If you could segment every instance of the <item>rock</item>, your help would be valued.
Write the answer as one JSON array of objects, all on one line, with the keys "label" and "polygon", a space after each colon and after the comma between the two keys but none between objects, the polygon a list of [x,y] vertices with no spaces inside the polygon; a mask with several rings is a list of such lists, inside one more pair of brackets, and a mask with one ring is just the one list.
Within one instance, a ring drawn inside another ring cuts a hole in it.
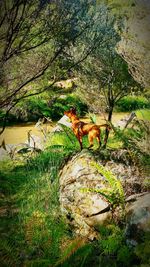
[{"label": "rock", "polygon": [[[79,153],[72,157],[66,164],[61,171],[60,176],[60,203],[62,211],[66,215],[76,234],[92,240],[97,237],[99,225],[109,223],[111,218],[110,205],[107,200],[101,194],[94,191],[90,191],[87,189],[110,189],[109,185],[104,178],[91,163],[97,158],[98,163],[101,165],[105,165],[106,169],[110,170],[122,183],[126,197],[131,196],[127,200],[128,204],[126,205],[127,209],[127,219],[131,213],[129,211],[130,207],[136,203],[139,210],[142,212],[143,206],[143,202],[148,203],[148,200],[142,200],[146,193],[138,194],[144,191],[142,173],[136,166],[132,166],[129,155],[126,150],[121,150],[116,153],[110,152],[109,158],[105,159],[102,155],[103,151],[101,150],[93,155],[89,150],[84,149]],[[118,221],[120,218],[120,210],[114,214]],[[132,218],[136,217],[136,212],[134,212]],[[128,164],[126,164],[126,160],[128,157]],[[129,220],[128,221],[129,226]]]},{"label": "rock", "polygon": [[41,138],[37,136],[33,135],[30,135],[28,139],[25,143],[27,145],[28,145],[29,148],[35,148],[36,151],[36,149],[39,150],[43,151],[44,149],[43,143]]},{"label": "rock", "polygon": [[65,115],[57,122],[57,126],[53,128],[51,132],[62,131],[63,130],[60,124],[64,125],[70,128],[71,128],[71,124],[72,125],[69,121],[68,117]]},{"label": "rock", "polygon": [[0,150],[0,161],[6,160],[11,158],[10,157],[8,153],[5,149],[1,147]]},{"label": "rock", "polygon": [[121,181],[124,191],[126,197],[130,196],[131,195],[140,193],[144,191],[145,190],[144,179],[144,172],[136,166],[132,160],[131,156],[128,152],[128,151],[124,149],[120,149],[111,153],[111,160],[107,160],[105,167],[109,170]]},{"label": "rock", "polygon": [[126,234],[128,243],[136,245],[139,242],[143,239],[144,233],[145,233],[150,231],[150,193],[147,192],[145,193],[133,195],[126,199],[127,204],[126,205],[127,221],[126,230]]},{"label": "rock", "polygon": [[4,146],[1,146],[0,149],[0,161],[6,160],[9,159],[13,159],[15,155],[16,151],[16,145],[12,144],[4,144]]},{"label": "rock", "polygon": [[116,121],[118,122],[114,125],[120,127],[122,129],[128,128],[127,127],[133,120],[136,116],[135,112],[131,112],[131,113],[128,117],[128,115],[123,118],[119,121]]},{"label": "rock", "polygon": [[[109,210],[109,204],[105,198],[98,193],[94,192],[87,192],[86,188],[87,189],[99,189],[106,188],[105,184],[105,180],[103,176],[99,174],[97,170],[90,164],[94,161],[94,157],[87,150],[83,150],[83,151],[72,158],[65,166],[61,172],[60,177],[60,203],[62,211],[66,214],[69,219],[70,219],[71,223],[75,229],[76,234],[92,239],[96,237],[97,233],[95,230],[96,226],[104,223],[110,218],[111,214]],[[103,212],[106,210],[108,212]]]}]

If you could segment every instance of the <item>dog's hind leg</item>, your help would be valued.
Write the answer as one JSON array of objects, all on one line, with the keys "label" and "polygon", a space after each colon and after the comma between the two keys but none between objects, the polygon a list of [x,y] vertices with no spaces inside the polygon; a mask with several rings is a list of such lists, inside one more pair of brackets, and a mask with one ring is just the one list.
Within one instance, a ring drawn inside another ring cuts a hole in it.
[{"label": "dog's hind leg", "polygon": [[91,136],[89,132],[88,139],[90,145],[87,147],[90,148],[93,146],[93,139],[94,139],[92,134]]},{"label": "dog's hind leg", "polygon": [[98,141],[99,147],[101,147],[101,144],[100,135],[98,136],[96,136],[96,140]]}]

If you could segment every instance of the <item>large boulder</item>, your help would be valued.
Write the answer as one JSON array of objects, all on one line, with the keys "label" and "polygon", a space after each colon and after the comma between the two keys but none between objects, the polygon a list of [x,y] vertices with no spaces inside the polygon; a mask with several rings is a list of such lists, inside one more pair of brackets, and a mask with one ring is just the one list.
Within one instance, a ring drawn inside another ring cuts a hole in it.
[{"label": "large boulder", "polygon": [[[146,190],[142,184],[144,179],[138,169],[134,166],[130,165],[130,159],[128,154],[123,150],[109,153],[105,155],[106,149],[105,151],[101,150],[97,153],[93,153],[85,149],[71,158],[62,169],[60,175],[60,203],[62,211],[66,215],[76,234],[82,236],[92,239],[97,237],[99,226],[103,224],[105,225],[109,224],[112,216],[110,209],[110,205],[105,197],[96,191],[103,189],[107,190],[106,193],[110,189],[110,185],[106,180],[103,175],[100,174],[97,169],[92,163],[97,159],[98,163],[114,174],[121,182],[123,186],[125,195],[127,199],[126,212],[127,210],[127,232],[128,240],[131,233],[132,233],[133,225],[137,224],[137,229],[143,226],[142,220],[149,218],[149,205],[150,201],[149,197],[146,193],[138,194]],[[121,215],[119,209],[116,209],[114,216],[118,221]],[[147,221],[144,227],[148,230]],[[141,217],[145,214],[145,218]],[[88,190],[90,189],[96,189],[94,190]]]},{"label": "large boulder", "polygon": [[105,188],[105,180],[103,176],[99,174],[96,168],[90,164],[94,161],[94,157],[87,150],[83,150],[82,152],[76,155],[71,159],[70,159],[61,172],[60,177],[60,202],[62,210],[67,216],[74,228],[75,234],[82,236],[92,239],[96,237],[97,233],[95,230],[96,226],[104,223],[110,218],[111,214],[109,210],[109,204],[105,198],[98,193],[94,192],[89,192],[85,189],[92,189],[90,188],[99,189]]},{"label": "large boulder", "polygon": [[126,229],[127,239],[131,244],[135,245],[142,240],[143,240],[144,234],[145,234],[150,231],[150,193],[147,192],[147,193],[138,194],[130,196],[126,201],[127,201],[126,210],[127,216],[127,224]]},{"label": "large boulder", "polygon": [[53,132],[62,131],[63,130],[61,126],[62,125],[66,126],[70,128],[71,128],[71,124],[72,125],[69,121],[69,119],[65,114],[57,123],[56,127],[55,127],[50,131]]}]

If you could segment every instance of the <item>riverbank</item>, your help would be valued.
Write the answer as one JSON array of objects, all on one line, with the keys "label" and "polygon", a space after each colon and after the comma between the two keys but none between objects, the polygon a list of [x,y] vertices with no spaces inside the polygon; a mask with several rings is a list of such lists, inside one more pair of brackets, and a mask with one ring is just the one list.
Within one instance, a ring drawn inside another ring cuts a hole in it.
[{"label": "riverbank", "polygon": [[[5,141],[5,143],[8,144],[18,144],[23,142],[24,143],[27,139],[28,133],[30,130],[32,134],[37,136],[39,137],[43,137],[43,134],[40,129],[36,128],[35,125],[37,124],[33,123],[21,123],[23,124],[19,124],[12,126],[7,126],[4,131],[2,135],[0,135],[0,145],[4,139]],[[129,115],[129,113],[127,112],[119,112],[113,114],[112,122],[115,124],[116,122]],[[96,118],[96,124],[101,124],[105,123],[105,119],[107,118],[107,114],[102,115],[104,116],[97,115]],[[48,132],[52,130],[52,128],[57,124],[55,123],[47,123],[42,126],[42,127]],[[85,122],[89,122],[90,121],[89,117],[85,117],[81,119]]]}]

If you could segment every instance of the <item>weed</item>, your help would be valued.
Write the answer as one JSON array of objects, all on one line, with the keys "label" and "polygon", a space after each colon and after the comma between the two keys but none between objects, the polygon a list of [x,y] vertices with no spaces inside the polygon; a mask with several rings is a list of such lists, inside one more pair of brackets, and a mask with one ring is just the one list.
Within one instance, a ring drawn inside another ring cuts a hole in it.
[{"label": "weed", "polygon": [[129,248],[126,244],[125,239],[124,230],[113,224],[111,224],[106,227],[107,226],[102,226],[99,228],[100,236],[98,243],[100,251],[100,256],[99,258],[100,262],[100,266],[108,266],[106,267],[113,266],[117,266],[115,267],[122,266],[132,266],[132,265],[134,258],[133,253],[133,249]]}]

